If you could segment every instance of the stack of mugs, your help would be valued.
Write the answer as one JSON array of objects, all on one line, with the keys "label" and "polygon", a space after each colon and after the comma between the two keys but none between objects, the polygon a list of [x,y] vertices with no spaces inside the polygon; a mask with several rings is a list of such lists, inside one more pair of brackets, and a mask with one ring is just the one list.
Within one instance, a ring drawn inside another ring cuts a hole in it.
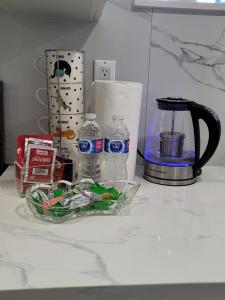
[{"label": "stack of mugs", "polygon": [[78,129],[83,125],[84,103],[84,53],[71,50],[45,50],[46,64],[46,71],[48,96],[49,118],[50,133],[52,134],[55,148],[57,147],[59,155],[67,159],[74,159],[76,155],[78,146]]}]

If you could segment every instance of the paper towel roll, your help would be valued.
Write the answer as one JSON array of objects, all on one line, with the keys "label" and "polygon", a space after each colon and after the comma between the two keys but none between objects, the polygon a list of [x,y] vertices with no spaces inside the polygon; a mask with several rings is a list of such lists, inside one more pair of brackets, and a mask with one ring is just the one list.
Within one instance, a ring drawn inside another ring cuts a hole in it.
[{"label": "paper towel roll", "polygon": [[129,155],[127,161],[127,172],[129,180],[133,180],[135,174],[136,160],[138,138],[138,134],[140,114],[142,95],[142,90],[143,84],[135,82],[117,81],[97,80],[92,85],[92,110],[97,116],[97,121],[103,128],[107,125],[112,121],[113,114],[118,114],[124,116],[124,122],[129,130],[130,136],[130,146]]}]

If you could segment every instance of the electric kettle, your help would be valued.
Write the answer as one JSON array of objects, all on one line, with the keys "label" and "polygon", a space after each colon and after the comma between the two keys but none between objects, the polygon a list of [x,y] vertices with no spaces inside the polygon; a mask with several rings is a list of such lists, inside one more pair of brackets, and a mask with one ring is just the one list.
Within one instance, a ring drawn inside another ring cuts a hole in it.
[{"label": "electric kettle", "polygon": [[[144,178],[149,181],[160,184],[176,186],[193,184],[197,181],[197,177],[201,174],[201,167],[205,165],[215,152],[219,142],[221,134],[221,128],[220,121],[216,113],[206,106],[200,105],[195,102],[181,98],[168,97],[164,98],[156,99],[157,104],[156,108],[158,112],[154,112],[153,116],[147,129],[144,154],[145,163],[144,174]],[[209,134],[208,143],[202,156],[200,158],[200,135],[199,120],[201,119],[206,123]]]}]

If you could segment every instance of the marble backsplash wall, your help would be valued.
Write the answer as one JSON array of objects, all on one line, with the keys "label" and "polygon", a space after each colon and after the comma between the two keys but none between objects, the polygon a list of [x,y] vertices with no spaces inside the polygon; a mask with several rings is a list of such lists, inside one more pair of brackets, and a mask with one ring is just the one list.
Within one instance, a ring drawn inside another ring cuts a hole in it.
[{"label": "marble backsplash wall", "polygon": [[[15,16],[0,6],[0,33],[1,37],[0,52],[0,78],[4,83],[5,147],[6,163],[14,163],[16,152],[16,138],[19,134],[26,133],[33,134],[42,133],[38,125],[43,116],[48,116],[48,108],[36,100],[35,94],[37,89],[46,86],[46,79],[38,73],[33,64],[37,57],[44,54],[45,49],[83,49],[85,53],[85,64],[86,108],[90,97],[91,85],[93,78],[93,60],[98,59],[117,60],[116,80],[140,81],[144,84],[141,114],[141,119],[145,121],[149,60],[150,34],[151,14],[147,12],[134,12],[132,8],[133,0],[108,0],[106,4],[101,17],[98,23],[77,22],[73,20],[57,19],[48,19],[30,18],[29,14],[25,16]],[[143,121],[140,125],[139,146],[142,151],[145,133]],[[41,124],[48,131],[47,117]],[[44,102],[47,96],[44,92],[40,95]]]},{"label": "marble backsplash wall", "polygon": [[[180,14],[169,14],[153,13],[152,18],[151,44],[150,47],[150,64],[148,93],[149,97],[147,118],[148,117],[156,98],[169,96],[184,97],[210,107],[218,114],[221,121],[222,131],[221,142],[214,156],[210,161],[210,164],[225,164],[225,138],[224,134],[225,130],[225,35],[225,16],[219,16],[194,15]],[[203,148],[206,145],[208,136],[206,128],[201,123]]]},{"label": "marble backsplash wall", "polygon": [[[152,13],[148,11],[136,11],[132,9],[133,0],[109,0],[106,4],[102,16],[97,24],[50,21],[42,24],[36,20],[16,19],[6,11],[0,8],[0,30],[2,41],[0,48],[0,76],[5,85],[5,120],[6,142],[6,163],[12,163],[15,158],[15,144],[16,136],[24,132],[35,133],[40,132],[36,123],[40,117],[48,114],[47,108],[35,100],[35,90],[46,85],[45,77],[40,76],[34,67],[34,60],[47,49],[65,48],[84,49],[86,54],[86,91],[88,96],[93,76],[93,59],[113,59],[117,60],[116,79],[121,80],[140,81],[144,85],[139,133],[139,149],[143,151],[145,133],[146,115],[148,119],[151,106],[157,97],[180,96],[188,98],[209,106],[217,112],[221,120],[222,126],[222,137],[219,147],[209,164],[225,164],[225,138],[223,134],[225,127],[225,16],[215,16],[161,13]],[[203,143],[207,143],[207,131],[203,130]]]}]

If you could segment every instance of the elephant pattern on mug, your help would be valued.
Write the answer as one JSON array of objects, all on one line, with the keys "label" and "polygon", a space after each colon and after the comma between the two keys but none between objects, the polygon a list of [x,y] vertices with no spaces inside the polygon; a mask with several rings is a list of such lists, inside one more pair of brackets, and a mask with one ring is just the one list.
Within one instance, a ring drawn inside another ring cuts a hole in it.
[{"label": "elephant pattern on mug", "polygon": [[51,74],[51,78],[60,77],[64,76],[65,74],[69,76],[70,78],[71,71],[71,67],[69,63],[67,61],[63,60],[59,60],[55,62],[54,67],[54,71],[52,76]]},{"label": "elephant pattern on mug", "polygon": [[71,107],[66,104],[66,102],[65,102],[60,94],[61,93],[58,94],[55,96],[54,97],[57,103],[65,110],[69,109],[69,111],[71,111]]}]

